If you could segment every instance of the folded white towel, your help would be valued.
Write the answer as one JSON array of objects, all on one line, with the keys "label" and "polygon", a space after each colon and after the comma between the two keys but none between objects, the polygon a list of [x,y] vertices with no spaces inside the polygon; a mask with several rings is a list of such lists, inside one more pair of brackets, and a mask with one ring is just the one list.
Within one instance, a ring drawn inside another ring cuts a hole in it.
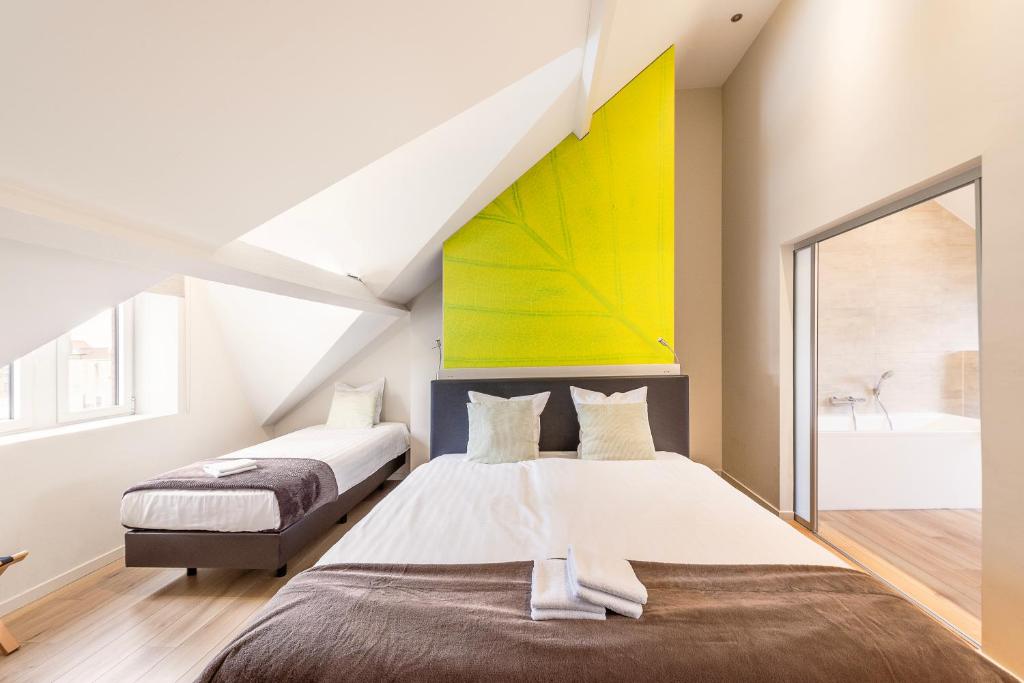
[{"label": "folded white towel", "polygon": [[595,613],[582,611],[531,609],[531,619],[535,621],[554,620],[606,620],[606,613],[604,609],[599,613]]},{"label": "folded white towel", "polygon": [[582,600],[603,606],[625,616],[639,618],[642,613],[642,606],[647,602],[647,590],[639,580],[626,560],[608,558],[570,545],[566,567],[568,584],[573,596]]},{"label": "folded white towel", "polygon": [[206,470],[207,474],[215,478],[220,478],[235,475],[240,473],[257,469],[257,465],[253,465],[231,470],[212,470]]},{"label": "folded white towel", "polygon": [[605,608],[573,597],[570,592],[567,580],[566,561],[558,559],[535,560],[532,574],[531,597],[531,618],[535,620],[562,619],[605,619]]},{"label": "folded white towel", "polygon": [[203,466],[204,471],[208,474],[215,477],[225,476],[255,469],[257,468],[257,462],[252,459],[237,459],[233,460],[225,460],[207,464]]},{"label": "folded white towel", "polygon": [[581,586],[611,594],[632,602],[646,604],[648,596],[646,588],[636,576],[629,562],[623,559],[610,558],[570,544],[568,551],[568,562],[572,564],[574,573]]},{"label": "folded white towel", "polygon": [[257,465],[252,465],[250,466],[228,471],[223,471],[214,473],[210,473],[213,477],[218,478],[230,476],[235,475],[240,473],[257,469]]},{"label": "folded white towel", "polygon": [[567,563],[567,573],[570,590],[577,599],[593,603],[601,606],[619,614],[636,619],[642,615],[643,607],[640,603],[632,602],[611,594],[587,588],[579,584],[573,572],[572,565]]},{"label": "folded white towel", "polygon": [[241,467],[245,467],[257,464],[257,460],[249,458],[234,458],[230,459],[217,459],[207,464],[207,466],[216,469],[226,470],[235,469]]}]

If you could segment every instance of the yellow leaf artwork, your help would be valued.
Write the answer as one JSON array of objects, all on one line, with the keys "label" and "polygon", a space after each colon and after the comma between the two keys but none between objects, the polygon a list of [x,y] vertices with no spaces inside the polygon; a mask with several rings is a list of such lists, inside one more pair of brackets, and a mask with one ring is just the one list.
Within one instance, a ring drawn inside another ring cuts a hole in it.
[{"label": "yellow leaf artwork", "polygon": [[510,367],[672,363],[671,353],[657,343],[658,336],[674,341],[674,56],[671,47],[594,113],[589,134],[581,140],[571,134],[446,242],[443,257],[444,367]]}]

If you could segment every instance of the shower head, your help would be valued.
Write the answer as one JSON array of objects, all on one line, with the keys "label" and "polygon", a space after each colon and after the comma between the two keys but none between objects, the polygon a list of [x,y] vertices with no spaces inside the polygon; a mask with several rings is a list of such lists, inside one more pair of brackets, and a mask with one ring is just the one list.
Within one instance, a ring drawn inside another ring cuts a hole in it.
[{"label": "shower head", "polygon": [[894,375],[894,372],[891,370],[887,370],[882,373],[873,390],[874,395],[878,396],[883,383]]}]

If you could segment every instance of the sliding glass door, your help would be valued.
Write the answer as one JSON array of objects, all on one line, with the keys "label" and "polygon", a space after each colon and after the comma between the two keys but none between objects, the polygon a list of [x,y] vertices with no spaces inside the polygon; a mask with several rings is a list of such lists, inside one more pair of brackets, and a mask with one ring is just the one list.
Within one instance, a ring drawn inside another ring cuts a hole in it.
[{"label": "sliding glass door", "polygon": [[981,181],[978,169],[946,181],[793,245],[793,507],[795,519],[856,563],[883,579],[972,641],[981,639],[981,581],[982,464],[980,382],[980,307]]}]

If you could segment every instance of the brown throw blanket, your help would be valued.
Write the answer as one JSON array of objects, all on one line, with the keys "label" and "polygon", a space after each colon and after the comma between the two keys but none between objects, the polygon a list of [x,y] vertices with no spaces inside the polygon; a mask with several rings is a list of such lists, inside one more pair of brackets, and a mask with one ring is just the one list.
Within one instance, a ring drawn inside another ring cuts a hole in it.
[{"label": "brown throw blanket", "polygon": [[480,565],[332,565],[313,568],[296,576],[206,668],[200,681],[552,681],[560,683],[575,681],[915,681],[1010,681],[1014,680],[905,600],[865,574],[846,569],[808,566],[720,566],[631,563],[650,595],[640,620],[610,615],[606,621],[530,621],[529,608],[532,562]]},{"label": "brown throw blanket", "polygon": [[329,465],[316,459],[294,458],[267,458],[258,460],[256,469],[218,478],[205,473],[203,465],[218,461],[203,461],[161,474],[130,487],[125,493],[149,490],[268,490],[274,493],[279,507],[281,522],[277,529],[266,531],[277,531],[286,528],[316,508],[333,501],[338,497],[338,486],[334,474]]}]

